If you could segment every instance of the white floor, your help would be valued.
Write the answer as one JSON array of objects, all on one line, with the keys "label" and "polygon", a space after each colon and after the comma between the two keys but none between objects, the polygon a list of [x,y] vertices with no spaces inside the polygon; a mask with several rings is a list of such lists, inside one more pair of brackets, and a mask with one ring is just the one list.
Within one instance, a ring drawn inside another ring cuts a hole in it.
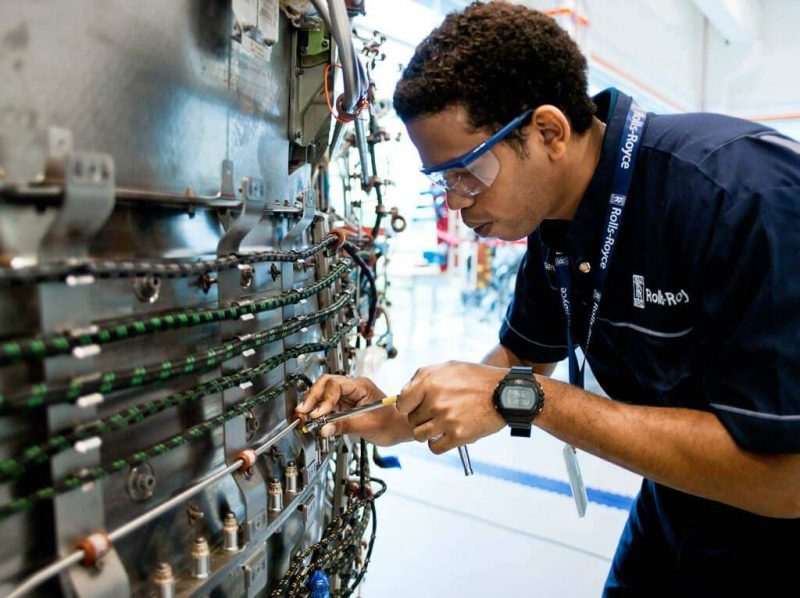
[{"label": "white floor", "polygon": [[[586,518],[578,519],[572,498],[568,494],[560,442],[535,429],[532,440],[513,439],[502,433],[469,446],[476,475],[466,479],[454,452],[438,457],[429,452],[425,444],[411,443],[383,450],[383,454],[399,456],[403,469],[373,471],[388,482],[389,490],[378,502],[378,537],[362,596],[369,598],[418,597],[599,597],[627,512],[627,506],[639,487],[640,477],[581,452],[580,458],[584,479],[591,497]],[[457,289],[439,277],[420,277],[411,284],[411,280],[395,279],[390,297],[394,303],[392,314],[398,357],[384,366],[377,383],[388,393],[398,391],[418,367],[452,359],[478,361],[497,341],[497,323],[480,322],[480,314],[462,310]],[[563,363],[555,375],[564,375]]]}]

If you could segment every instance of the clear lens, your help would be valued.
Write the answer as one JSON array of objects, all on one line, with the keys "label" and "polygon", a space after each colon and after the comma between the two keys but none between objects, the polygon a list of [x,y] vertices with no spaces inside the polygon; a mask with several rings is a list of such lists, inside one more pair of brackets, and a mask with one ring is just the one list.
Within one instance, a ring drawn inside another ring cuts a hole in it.
[{"label": "clear lens", "polygon": [[495,181],[500,169],[500,163],[491,149],[470,163],[466,166],[470,173],[488,188]]},{"label": "clear lens", "polygon": [[484,191],[495,181],[500,169],[500,164],[492,151],[488,151],[464,167],[459,167],[433,173],[428,176],[434,184],[447,190],[463,196],[473,197]]}]

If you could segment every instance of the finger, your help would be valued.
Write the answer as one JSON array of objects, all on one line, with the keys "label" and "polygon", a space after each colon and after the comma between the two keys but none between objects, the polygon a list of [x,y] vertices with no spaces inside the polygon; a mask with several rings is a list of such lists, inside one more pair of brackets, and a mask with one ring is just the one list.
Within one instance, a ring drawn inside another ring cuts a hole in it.
[{"label": "finger", "polygon": [[434,454],[439,455],[444,453],[458,446],[458,443],[450,435],[449,437],[446,433],[441,435],[437,438],[428,440],[428,444],[429,448]]},{"label": "finger", "polygon": [[397,410],[403,414],[408,415],[416,409],[424,399],[425,395],[425,380],[428,376],[425,368],[417,371],[410,381],[403,387],[399,396],[396,406]]},{"label": "finger", "polygon": [[298,403],[296,409],[297,412],[303,414],[310,412],[317,404],[321,397],[326,384],[333,376],[326,374],[319,377]]},{"label": "finger", "polygon": [[409,413],[407,417],[410,424],[415,427],[420,425],[428,421],[435,419],[436,413],[434,407],[430,404],[430,400],[427,401],[423,399],[419,406],[410,413]]},{"label": "finger", "polygon": [[415,427],[412,432],[412,435],[417,442],[424,442],[437,437],[437,436],[441,436],[441,432],[437,425],[432,421],[428,421]]},{"label": "finger", "polygon": [[330,378],[326,382],[321,394],[320,400],[314,408],[309,414],[312,419],[316,419],[331,412],[338,404],[341,396],[342,386],[342,381],[334,378]]},{"label": "finger", "polygon": [[324,437],[333,436],[348,435],[365,436],[377,431],[374,419],[366,416],[358,416],[326,424],[320,429],[319,434]]}]

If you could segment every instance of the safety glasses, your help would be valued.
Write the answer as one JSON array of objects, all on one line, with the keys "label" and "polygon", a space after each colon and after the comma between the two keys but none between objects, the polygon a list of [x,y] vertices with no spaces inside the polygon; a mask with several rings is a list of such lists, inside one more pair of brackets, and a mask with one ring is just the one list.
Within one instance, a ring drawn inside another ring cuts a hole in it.
[{"label": "safety glasses", "polygon": [[422,168],[421,172],[427,176],[436,185],[446,190],[464,196],[472,197],[476,196],[491,186],[499,173],[500,164],[496,156],[490,150],[513,131],[523,124],[532,113],[534,109],[529,109],[514,119],[485,141],[463,155],[432,167]]}]

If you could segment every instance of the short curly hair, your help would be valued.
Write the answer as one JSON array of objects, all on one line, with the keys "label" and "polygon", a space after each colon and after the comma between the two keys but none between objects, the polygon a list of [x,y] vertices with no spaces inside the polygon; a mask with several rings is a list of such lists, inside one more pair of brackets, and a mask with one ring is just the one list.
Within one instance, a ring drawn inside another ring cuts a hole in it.
[{"label": "short curly hair", "polygon": [[[496,131],[525,110],[547,104],[554,105],[564,112],[576,132],[581,133],[589,129],[596,109],[587,92],[587,63],[577,45],[553,19],[542,13],[522,6],[496,2],[486,4],[475,2],[461,12],[451,13],[417,48],[395,89],[394,108],[404,122],[423,116],[435,114],[451,106],[463,105],[475,130],[487,128]],[[520,149],[524,138],[518,129],[507,139]]]}]

